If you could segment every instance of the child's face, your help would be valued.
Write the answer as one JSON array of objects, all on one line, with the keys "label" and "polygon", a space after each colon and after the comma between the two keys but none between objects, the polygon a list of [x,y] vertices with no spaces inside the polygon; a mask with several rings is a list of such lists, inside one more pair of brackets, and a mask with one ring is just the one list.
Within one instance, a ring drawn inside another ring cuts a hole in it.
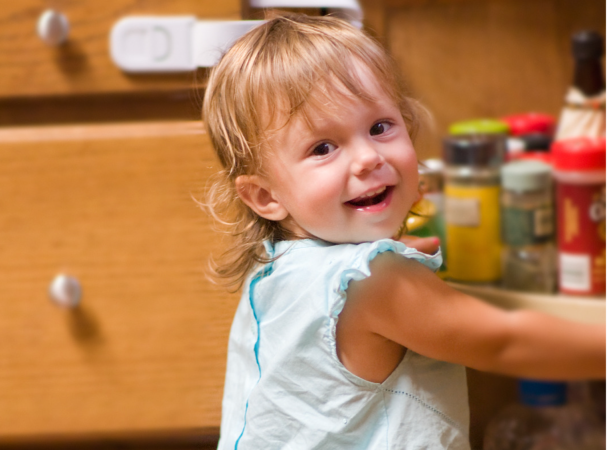
[{"label": "child's face", "polygon": [[418,198],[418,163],[408,132],[398,107],[379,87],[372,75],[366,70],[361,70],[360,79],[375,102],[340,96],[336,102],[323,110],[310,113],[311,126],[299,115],[270,140],[269,168],[267,180],[274,198],[287,214],[282,221],[283,226],[297,235],[319,238],[334,243],[355,243],[393,237],[412,205]]}]

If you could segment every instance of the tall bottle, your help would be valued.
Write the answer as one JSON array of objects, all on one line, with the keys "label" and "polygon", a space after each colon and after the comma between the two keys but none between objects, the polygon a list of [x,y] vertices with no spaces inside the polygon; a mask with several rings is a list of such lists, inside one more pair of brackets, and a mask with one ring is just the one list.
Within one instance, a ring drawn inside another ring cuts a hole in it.
[{"label": "tall bottle", "polygon": [[605,135],[605,107],[606,103],[605,82],[601,61],[604,53],[604,38],[594,31],[582,31],[572,36],[572,54],[575,61],[575,68],[573,84],[568,90],[557,131],[556,140],[583,137],[599,137]]},{"label": "tall bottle", "polygon": [[604,427],[593,412],[583,404],[567,403],[567,383],[520,380],[519,385],[521,403],[508,406],[491,420],[485,432],[483,450],[605,450]]}]

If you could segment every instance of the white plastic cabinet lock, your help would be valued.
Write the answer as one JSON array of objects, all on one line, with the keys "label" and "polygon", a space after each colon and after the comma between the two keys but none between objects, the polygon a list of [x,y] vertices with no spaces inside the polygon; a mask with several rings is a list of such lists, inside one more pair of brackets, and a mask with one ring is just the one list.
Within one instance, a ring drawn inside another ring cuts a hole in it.
[{"label": "white plastic cabinet lock", "polygon": [[[198,67],[212,67],[217,63],[223,53],[240,37],[253,28],[265,22],[260,20],[242,21],[212,21],[198,20],[193,16],[131,16],[120,19],[113,27],[110,34],[110,54],[116,65],[123,71],[135,73],[192,71]],[[327,8],[331,12],[350,21],[356,26],[361,27],[362,14],[357,0],[250,0],[251,6],[263,8],[282,7],[294,7]]]},{"label": "white plastic cabinet lock", "polygon": [[250,20],[248,21],[201,21],[196,24],[193,30],[193,57],[196,67],[212,67],[218,62],[224,52],[236,41],[242,36],[255,27],[265,22],[261,20]]},{"label": "white plastic cabinet lock", "polygon": [[110,52],[112,58],[119,68],[126,72],[170,72],[191,71],[199,67],[210,67],[216,64],[224,51],[241,36],[264,21],[197,21],[194,16],[131,16],[119,20],[113,27],[110,37]]},{"label": "white plastic cabinet lock", "polygon": [[357,0],[250,0],[250,6],[257,8],[279,8],[283,7],[296,8],[326,8],[328,13],[342,18],[349,21],[355,26],[361,29],[363,16],[361,8]]}]

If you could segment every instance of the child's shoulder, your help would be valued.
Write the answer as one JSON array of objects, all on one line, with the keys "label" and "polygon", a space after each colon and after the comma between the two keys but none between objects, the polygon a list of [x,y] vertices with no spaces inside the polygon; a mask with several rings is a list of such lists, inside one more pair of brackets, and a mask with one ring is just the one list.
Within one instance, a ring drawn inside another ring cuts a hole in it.
[{"label": "child's shoulder", "polygon": [[380,254],[387,252],[391,252],[407,258],[414,259],[435,270],[441,265],[441,255],[439,251],[435,255],[430,255],[420,252],[413,248],[408,247],[402,242],[391,239],[383,239],[371,242],[355,243],[332,243],[316,239],[300,239],[302,240],[280,241],[275,243],[265,242],[265,247],[267,254],[270,258],[279,258],[285,255],[289,255],[301,257],[303,254],[307,253],[311,255],[329,255],[348,258],[359,258],[366,264],[374,259]]},{"label": "child's shoulder", "polygon": [[[273,258],[272,269],[276,278],[283,276],[302,278],[319,277],[321,273],[329,284],[340,291],[345,291],[350,283],[370,277],[372,265],[378,265],[384,267],[377,271],[385,275],[389,272],[405,270],[403,265],[394,261],[417,261],[433,272],[441,266],[442,258],[439,251],[433,255],[429,255],[408,247],[404,243],[390,239],[384,239],[372,242],[335,244],[319,240],[307,239],[294,241],[282,241],[272,244],[266,243],[268,257]],[[380,280],[385,277],[374,277]],[[387,255],[394,255],[389,259]]]}]

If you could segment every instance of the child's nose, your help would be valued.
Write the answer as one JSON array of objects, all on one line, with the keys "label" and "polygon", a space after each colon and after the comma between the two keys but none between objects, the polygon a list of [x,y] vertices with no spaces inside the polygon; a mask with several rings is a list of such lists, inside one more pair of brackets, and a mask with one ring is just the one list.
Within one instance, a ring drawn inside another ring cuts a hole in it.
[{"label": "child's nose", "polygon": [[384,159],[382,156],[374,146],[366,143],[367,144],[358,145],[353,162],[353,171],[355,175],[360,175],[375,170],[384,164]]}]

